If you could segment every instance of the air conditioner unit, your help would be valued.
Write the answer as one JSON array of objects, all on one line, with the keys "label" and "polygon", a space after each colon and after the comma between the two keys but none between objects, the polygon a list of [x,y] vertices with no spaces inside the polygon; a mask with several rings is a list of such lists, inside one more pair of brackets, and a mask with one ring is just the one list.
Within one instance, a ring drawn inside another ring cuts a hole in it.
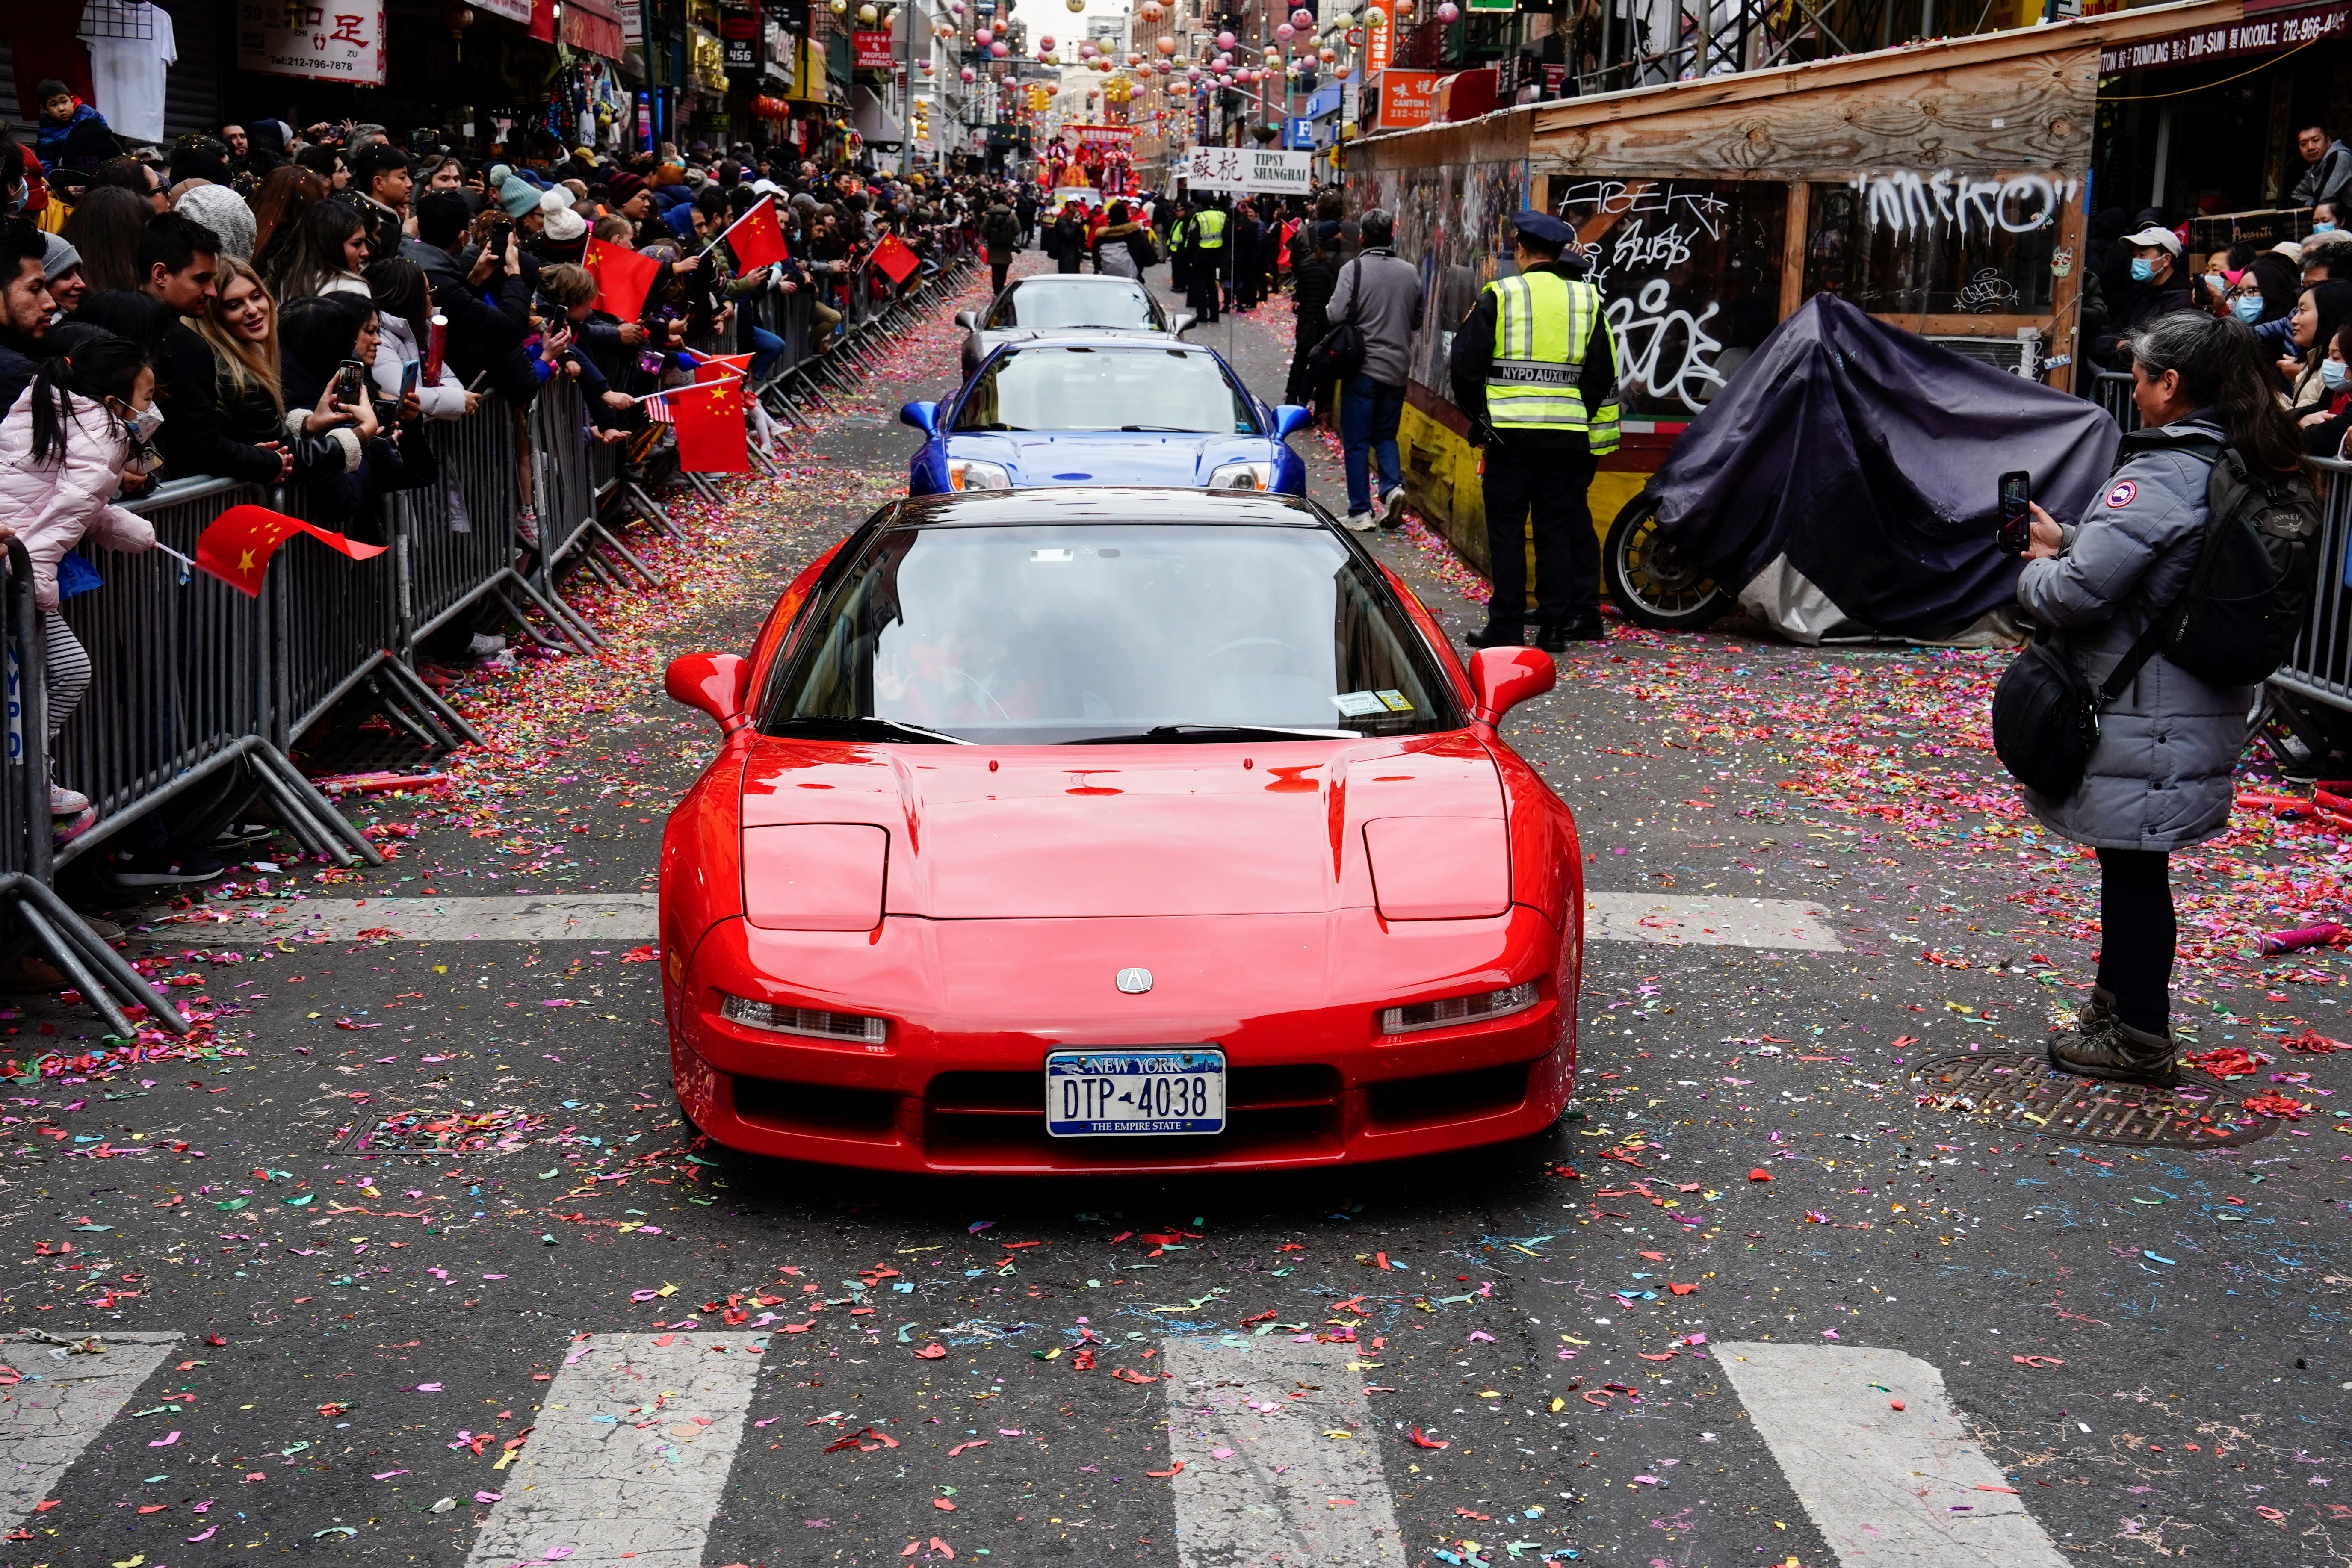
[{"label": "air conditioner unit", "polygon": [[2040,334],[2032,329],[2021,329],[2014,338],[2006,338],[1950,334],[1927,334],[1927,340],[1963,355],[2029,379],[2037,379],[2041,370]]}]

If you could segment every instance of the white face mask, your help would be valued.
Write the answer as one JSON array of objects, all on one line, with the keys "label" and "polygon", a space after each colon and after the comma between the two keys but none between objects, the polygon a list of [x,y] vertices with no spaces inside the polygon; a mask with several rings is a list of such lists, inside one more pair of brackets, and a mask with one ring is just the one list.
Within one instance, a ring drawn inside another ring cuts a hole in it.
[{"label": "white face mask", "polygon": [[156,432],[164,422],[165,416],[160,408],[152,403],[146,407],[129,411],[124,422],[133,442],[142,447],[151,444]]}]

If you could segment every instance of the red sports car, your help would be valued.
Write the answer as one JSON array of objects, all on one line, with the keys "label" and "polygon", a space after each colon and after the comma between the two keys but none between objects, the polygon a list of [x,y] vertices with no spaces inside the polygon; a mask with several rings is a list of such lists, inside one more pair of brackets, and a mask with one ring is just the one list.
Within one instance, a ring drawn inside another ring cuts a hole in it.
[{"label": "red sports car", "polygon": [[716,718],[725,742],[667,822],[658,892],[662,971],[676,1087],[688,1116],[719,1143],[747,1152],[849,1165],[925,1172],[1136,1173],[1297,1167],[1414,1155],[1533,1135],[1556,1120],[1571,1085],[1582,931],[1580,860],[1571,813],[1494,729],[1507,709],[1553,686],[1553,660],[1534,648],[1482,649],[1465,669],[1435,621],[1400,582],[1311,502],[1247,492],[1060,489],[964,493],[893,502],[800,576],[773,607],[751,656],[694,654],[669,667],[669,695]]}]

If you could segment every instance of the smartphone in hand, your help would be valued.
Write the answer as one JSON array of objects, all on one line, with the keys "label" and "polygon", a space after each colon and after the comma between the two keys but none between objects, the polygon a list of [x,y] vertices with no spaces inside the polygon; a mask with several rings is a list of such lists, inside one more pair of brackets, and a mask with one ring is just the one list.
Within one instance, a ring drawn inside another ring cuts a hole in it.
[{"label": "smartphone in hand", "polygon": [[2000,520],[1997,539],[1998,547],[2011,555],[2021,555],[2031,547],[2032,510],[2031,474],[2026,471],[2011,471],[2001,475],[1999,481]]}]

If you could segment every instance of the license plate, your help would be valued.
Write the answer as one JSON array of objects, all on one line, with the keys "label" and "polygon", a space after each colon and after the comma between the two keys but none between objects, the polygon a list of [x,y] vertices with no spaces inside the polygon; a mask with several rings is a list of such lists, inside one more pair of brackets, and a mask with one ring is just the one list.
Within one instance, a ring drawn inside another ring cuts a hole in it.
[{"label": "license plate", "polygon": [[1162,1047],[1124,1050],[1079,1050],[1051,1053],[1045,1065],[1046,1130],[1054,1138],[1162,1134],[1213,1134],[1223,1131],[1225,1117],[1225,1058],[1220,1050],[1187,1047]]}]

